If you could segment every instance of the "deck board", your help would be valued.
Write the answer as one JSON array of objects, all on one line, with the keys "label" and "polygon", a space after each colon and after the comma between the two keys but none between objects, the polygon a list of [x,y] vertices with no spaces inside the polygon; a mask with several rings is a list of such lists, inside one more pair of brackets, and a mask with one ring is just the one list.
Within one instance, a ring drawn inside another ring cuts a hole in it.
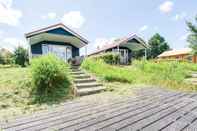
[{"label": "deck board", "polygon": [[9,120],[8,123],[2,122],[0,124],[1,128],[6,131],[20,131],[24,130],[29,131],[41,130],[46,131],[54,130],[73,131],[77,130],[84,131],[102,130],[103,131],[114,131],[119,130],[123,131],[134,130],[155,131],[162,130],[169,131],[175,129],[179,131],[186,130],[190,131],[196,130],[197,124],[197,93],[186,93],[175,91],[171,91],[158,88],[145,88],[143,89],[136,89],[137,97],[127,97],[123,99],[113,99],[107,103],[99,104],[95,102],[87,101],[75,100],[71,102],[67,102],[49,111],[42,111],[37,113],[33,115],[20,117],[12,120]]}]

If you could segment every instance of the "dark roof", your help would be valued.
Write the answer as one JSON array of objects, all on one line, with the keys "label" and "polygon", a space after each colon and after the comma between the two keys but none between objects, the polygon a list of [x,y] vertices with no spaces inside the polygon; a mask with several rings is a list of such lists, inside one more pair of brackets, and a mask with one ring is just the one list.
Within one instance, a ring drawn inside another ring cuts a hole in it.
[{"label": "dark roof", "polygon": [[38,34],[40,34],[44,32],[48,32],[47,31],[59,28],[63,28],[66,32],[67,31],[75,36],[87,44],[88,43],[89,43],[87,39],[84,38],[80,35],[63,24],[61,23],[57,23],[59,24],[56,24],[43,28],[30,32],[25,34],[25,37],[28,38]]},{"label": "dark roof", "polygon": [[115,41],[111,44],[106,43],[106,45],[90,54],[89,53],[89,57],[91,55],[97,54],[106,50],[111,49],[115,47],[119,46],[128,41],[133,39],[137,39],[141,44],[142,42],[142,44],[146,49],[147,47],[147,46],[144,41],[145,40],[143,40],[135,34],[134,34],[130,35],[131,36],[121,38],[114,40]]}]

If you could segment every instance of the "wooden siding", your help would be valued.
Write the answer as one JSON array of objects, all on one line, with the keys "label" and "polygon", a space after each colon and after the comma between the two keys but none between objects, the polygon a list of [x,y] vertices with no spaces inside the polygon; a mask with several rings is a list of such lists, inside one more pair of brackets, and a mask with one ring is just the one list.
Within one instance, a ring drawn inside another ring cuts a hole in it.
[{"label": "wooden siding", "polygon": [[189,54],[181,54],[179,55],[168,56],[158,58],[160,59],[165,59],[172,60],[185,61],[189,61],[195,63],[197,63],[197,56],[192,56]]},{"label": "wooden siding", "polygon": [[72,45],[68,43],[57,42],[51,41],[45,41],[35,44],[31,45],[31,49],[32,55],[42,55],[42,44],[46,44],[59,45],[68,45],[72,47],[72,57],[79,56],[79,48],[75,47]]},{"label": "wooden siding", "polygon": [[75,36],[69,32],[64,30],[65,29],[60,28],[56,28],[58,29],[55,29],[47,31],[47,33],[57,34],[60,35],[73,36]]}]

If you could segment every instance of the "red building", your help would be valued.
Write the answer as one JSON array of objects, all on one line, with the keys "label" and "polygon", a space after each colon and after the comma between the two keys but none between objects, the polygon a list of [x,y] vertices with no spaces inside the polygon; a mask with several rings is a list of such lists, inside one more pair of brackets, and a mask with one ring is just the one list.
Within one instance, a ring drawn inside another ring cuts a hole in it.
[{"label": "red building", "polygon": [[188,61],[195,63],[197,63],[197,56],[191,55],[191,49],[183,49],[181,50],[176,50],[166,51],[159,55],[158,58],[161,59],[173,60]]}]

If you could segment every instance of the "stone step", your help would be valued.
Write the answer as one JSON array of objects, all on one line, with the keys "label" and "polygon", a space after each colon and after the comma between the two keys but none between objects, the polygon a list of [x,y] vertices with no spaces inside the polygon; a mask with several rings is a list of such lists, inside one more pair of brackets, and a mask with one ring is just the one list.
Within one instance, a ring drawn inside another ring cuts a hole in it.
[{"label": "stone step", "polygon": [[71,72],[71,75],[78,75],[85,74],[85,73],[81,71],[79,72]]},{"label": "stone step", "polygon": [[191,76],[193,78],[197,78],[197,73],[192,73]]},{"label": "stone step", "polygon": [[83,79],[92,78],[90,76],[85,74],[80,74],[82,75],[78,75],[72,76],[76,79]]},{"label": "stone step", "polygon": [[96,82],[96,80],[91,78],[87,78],[89,79],[76,79],[75,78],[74,83],[83,83]]},{"label": "stone step", "polygon": [[89,88],[85,88],[77,90],[77,95],[81,96],[94,94],[99,92],[104,91],[105,88],[102,86],[97,86],[99,87]]},{"label": "stone step", "polygon": [[88,82],[90,83],[80,83],[76,84],[76,88],[78,89],[85,88],[92,88],[100,86],[102,86],[102,84],[95,82],[90,82],[92,83]]},{"label": "stone step", "polygon": [[74,69],[79,69],[81,67],[79,66],[72,66],[69,68]]},{"label": "stone step", "polygon": [[71,69],[71,72],[81,72],[81,69]]},{"label": "stone step", "polygon": [[186,81],[184,82],[189,83],[195,85],[197,85],[197,78],[189,78],[184,80]]}]

